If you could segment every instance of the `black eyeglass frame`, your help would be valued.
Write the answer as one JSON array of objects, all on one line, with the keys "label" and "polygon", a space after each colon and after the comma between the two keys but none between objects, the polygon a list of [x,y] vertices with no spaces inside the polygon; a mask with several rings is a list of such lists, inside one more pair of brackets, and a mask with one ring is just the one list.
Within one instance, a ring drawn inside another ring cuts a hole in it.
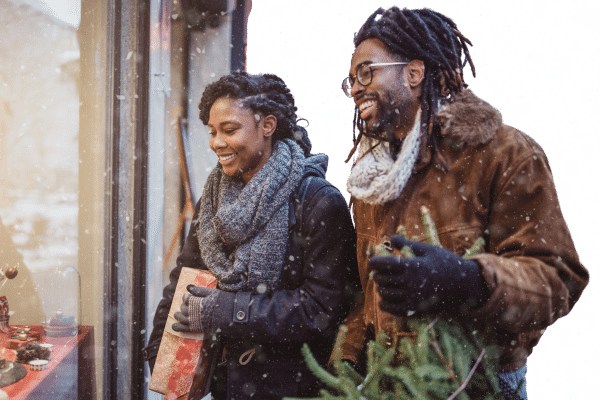
[{"label": "black eyeglass frame", "polygon": [[[405,65],[410,62],[387,62],[385,63],[366,63],[360,64],[357,68],[356,80],[364,87],[368,86],[372,82],[373,76],[373,71],[372,67],[381,67],[388,66]],[[352,98],[351,91],[355,81],[350,75],[343,80],[341,87],[344,93],[347,97]],[[365,79],[365,72],[369,71],[368,72],[367,79]],[[366,70],[363,68],[367,68]]]}]

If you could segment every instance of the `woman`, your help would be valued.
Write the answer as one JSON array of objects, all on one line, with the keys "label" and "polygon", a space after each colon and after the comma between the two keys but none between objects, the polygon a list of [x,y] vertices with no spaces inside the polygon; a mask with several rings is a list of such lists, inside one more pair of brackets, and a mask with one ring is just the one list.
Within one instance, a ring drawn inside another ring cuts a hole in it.
[{"label": "woman", "polygon": [[310,154],[311,145],[305,130],[297,125],[296,108],[293,97],[283,81],[275,75],[251,75],[244,72],[235,72],[209,85],[203,94],[200,106],[200,118],[210,131],[210,147],[220,159],[206,182],[201,200],[197,204],[191,229],[156,314],[148,349],[158,348],[181,267],[209,269],[218,280],[218,289],[190,287],[172,329],[215,334],[224,342],[226,363],[214,375],[210,390],[216,398],[239,399],[279,399],[285,396],[308,397],[318,395],[318,379],[308,370],[301,352],[302,343],[307,343],[315,356],[324,366],[327,362],[338,326],[350,310],[358,285],[355,249],[355,233],[345,201],[340,192],[324,179],[328,156]]}]

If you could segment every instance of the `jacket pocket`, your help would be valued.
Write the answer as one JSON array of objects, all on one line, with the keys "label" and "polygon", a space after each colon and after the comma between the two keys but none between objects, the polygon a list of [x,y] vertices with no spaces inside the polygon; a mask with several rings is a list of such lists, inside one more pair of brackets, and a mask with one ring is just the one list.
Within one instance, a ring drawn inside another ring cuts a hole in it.
[{"label": "jacket pocket", "polygon": [[438,234],[442,246],[447,249],[461,256],[465,254],[468,249],[470,249],[478,238],[486,238],[481,227],[464,225],[462,226],[446,227],[438,229]]}]

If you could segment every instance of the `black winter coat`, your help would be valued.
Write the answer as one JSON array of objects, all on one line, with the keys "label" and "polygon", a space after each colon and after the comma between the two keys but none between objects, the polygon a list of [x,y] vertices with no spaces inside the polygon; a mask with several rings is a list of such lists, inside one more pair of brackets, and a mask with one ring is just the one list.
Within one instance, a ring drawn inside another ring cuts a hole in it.
[{"label": "black winter coat", "polygon": [[[224,397],[239,399],[246,398],[277,399],[285,396],[302,397],[318,395],[318,381],[306,367],[301,351],[302,344],[307,343],[316,359],[323,365],[327,363],[338,328],[349,312],[360,289],[356,257],[356,235],[345,200],[339,191],[314,171],[308,170],[291,200],[288,242],[281,279],[282,288],[272,293],[236,292],[220,291],[216,301],[211,327],[225,345],[227,362],[226,373],[220,372],[215,375],[222,381],[212,383],[212,387]],[[200,255],[197,232],[199,201],[190,231],[175,267],[170,275],[170,282],[165,288],[154,318],[154,328],[144,355],[153,367],[179,275],[182,267],[207,269]],[[247,365],[239,364],[240,356],[252,348],[256,352]],[[227,384],[222,380],[226,376]]]}]

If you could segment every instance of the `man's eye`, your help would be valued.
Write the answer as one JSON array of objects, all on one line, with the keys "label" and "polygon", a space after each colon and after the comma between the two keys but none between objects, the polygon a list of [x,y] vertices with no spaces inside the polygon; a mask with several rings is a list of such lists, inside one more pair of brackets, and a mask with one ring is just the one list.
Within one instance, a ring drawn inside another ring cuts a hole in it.
[{"label": "man's eye", "polygon": [[214,135],[217,133],[214,131],[209,131],[209,135],[213,136]]},{"label": "man's eye", "polygon": [[367,78],[370,76],[371,72],[370,67],[368,66],[363,66],[357,71],[357,75],[362,79]]}]

